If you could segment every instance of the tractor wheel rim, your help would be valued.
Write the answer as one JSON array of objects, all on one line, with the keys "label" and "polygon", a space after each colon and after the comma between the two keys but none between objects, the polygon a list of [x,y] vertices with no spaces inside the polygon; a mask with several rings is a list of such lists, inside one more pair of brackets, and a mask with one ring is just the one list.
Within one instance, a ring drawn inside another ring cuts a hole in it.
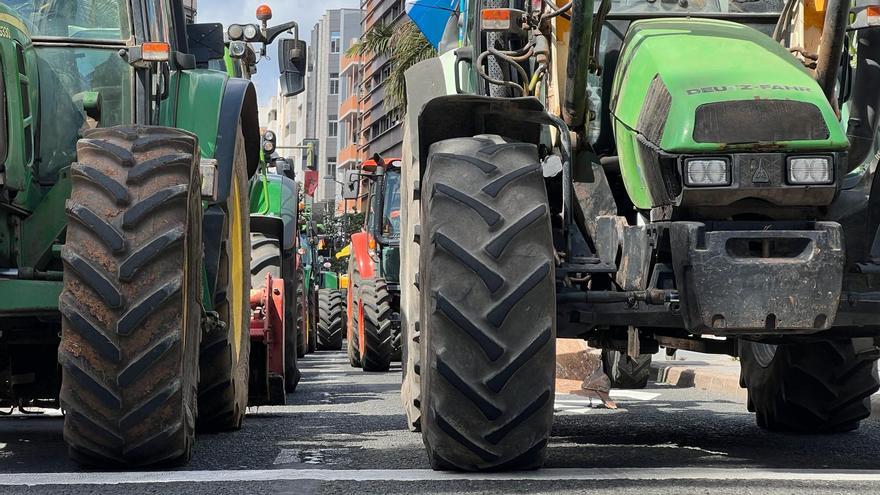
[{"label": "tractor wheel rim", "polygon": [[233,180],[230,217],[230,234],[229,238],[230,244],[229,256],[230,268],[229,277],[232,295],[230,302],[231,323],[233,331],[233,337],[236,360],[237,361],[241,352],[242,322],[243,314],[242,301],[245,301],[243,276],[244,272],[243,259],[244,253],[242,244],[243,230],[244,230],[241,215],[241,196],[238,182]]}]

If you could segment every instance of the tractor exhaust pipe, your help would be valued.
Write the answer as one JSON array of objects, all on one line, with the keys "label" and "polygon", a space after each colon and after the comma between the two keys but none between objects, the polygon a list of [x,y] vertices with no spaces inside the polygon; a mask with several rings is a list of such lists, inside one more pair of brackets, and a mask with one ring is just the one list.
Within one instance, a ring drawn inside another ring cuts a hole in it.
[{"label": "tractor exhaust pipe", "polygon": [[842,54],[844,48],[846,29],[848,25],[850,2],[846,0],[828,0],[823,30],[819,46],[816,74],[816,79],[833,108],[837,110],[838,106],[835,92]]},{"label": "tractor exhaust pipe", "polygon": [[851,110],[847,128],[847,136],[850,142],[850,148],[848,156],[849,169],[851,170],[861,165],[873,150],[875,135],[880,119],[880,56],[880,28],[869,28],[860,30],[857,35],[857,67],[855,73],[850,109]]}]

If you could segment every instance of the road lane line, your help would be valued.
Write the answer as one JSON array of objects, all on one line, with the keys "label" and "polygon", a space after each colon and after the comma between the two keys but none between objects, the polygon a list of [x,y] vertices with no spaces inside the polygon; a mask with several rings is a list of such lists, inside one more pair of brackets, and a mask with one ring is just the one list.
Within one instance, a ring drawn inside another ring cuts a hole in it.
[{"label": "road lane line", "polygon": [[609,481],[617,480],[648,481],[704,480],[709,481],[796,481],[819,482],[880,482],[880,470],[810,470],[711,468],[688,467],[684,468],[646,468],[546,469],[537,471],[504,473],[444,473],[425,469],[373,470],[294,469],[212,471],[73,473],[28,473],[0,474],[0,486],[91,485],[186,483],[207,482],[258,482],[308,480],[327,481],[390,481],[394,482],[441,481]]}]

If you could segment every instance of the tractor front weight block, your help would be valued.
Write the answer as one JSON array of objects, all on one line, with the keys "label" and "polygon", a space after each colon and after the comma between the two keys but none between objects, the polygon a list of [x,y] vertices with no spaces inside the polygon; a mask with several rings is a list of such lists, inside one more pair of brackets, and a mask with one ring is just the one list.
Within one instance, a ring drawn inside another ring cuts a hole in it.
[{"label": "tractor front weight block", "polygon": [[681,300],[685,327],[691,332],[721,335],[731,333],[759,334],[800,333],[815,333],[830,329],[834,324],[840,298],[845,258],[841,225],[831,222],[818,222],[803,225],[796,230],[753,230],[735,223],[706,224],[695,222],[673,222],[670,226],[672,260]]}]

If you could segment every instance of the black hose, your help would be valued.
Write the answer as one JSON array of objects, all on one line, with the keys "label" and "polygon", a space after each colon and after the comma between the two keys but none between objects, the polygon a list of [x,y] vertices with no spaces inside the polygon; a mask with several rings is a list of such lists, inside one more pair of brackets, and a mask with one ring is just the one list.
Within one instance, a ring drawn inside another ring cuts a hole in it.
[{"label": "black hose", "polygon": [[835,92],[838,80],[838,72],[844,48],[846,31],[849,19],[849,0],[829,0],[826,6],[827,10],[819,48],[819,57],[817,61],[816,79],[828,100],[836,110],[838,107]]},{"label": "black hose", "polygon": [[875,134],[880,120],[880,56],[880,29],[875,28],[861,30],[857,34],[857,64],[854,77],[849,120],[847,128],[847,136],[850,142],[850,148],[848,156],[849,170],[859,167],[874,149]]},{"label": "black hose", "polygon": [[564,105],[564,116],[566,123],[570,128],[577,129],[584,127],[587,116],[587,81],[588,71],[584,69],[589,67],[591,47],[590,43],[592,31],[593,4],[592,0],[573,0],[568,60],[566,70],[566,83]]}]

